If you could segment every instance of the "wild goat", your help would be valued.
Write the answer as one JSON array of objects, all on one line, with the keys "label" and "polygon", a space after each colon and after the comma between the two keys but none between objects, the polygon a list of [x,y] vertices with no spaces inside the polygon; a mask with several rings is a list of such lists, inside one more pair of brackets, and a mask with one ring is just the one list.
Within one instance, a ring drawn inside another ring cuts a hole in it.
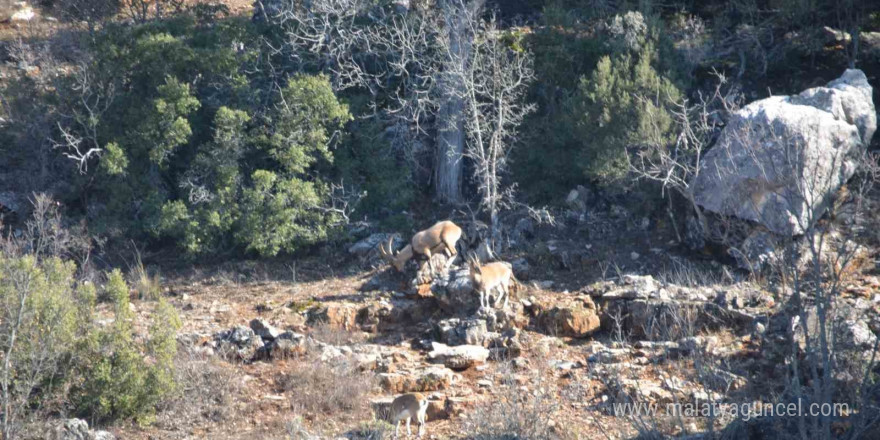
[{"label": "wild goat", "polygon": [[393,238],[389,238],[387,246],[379,245],[380,254],[394,266],[397,271],[402,272],[407,261],[417,254],[426,256],[433,276],[435,270],[431,264],[431,258],[432,254],[443,251],[449,259],[457,255],[456,244],[462,234],[462,229],[450,221],[441,221],[427,229],[416,233],[412,238],[410,244],[397,252],[393,252],[392,247]]},{"label": "wild goat", "polygon": [[428,400],[422,395],[418,393],[408,393],[400,396],[394,399],[391,405],[391,422],[396,425],[394,439],[398,438],[398,433],[401,421],[406,420],[407,435],[411,437],[411,419],[415,418],[419,424],[418,436],[422,437],[426,420],[426,413],[428,405]]},{"label": "wild goat", "polygon": [[503,307],[505,310],[509,304],[510,289],[512,282],[516,280],[513,274],[512,268],[510,264],[506,262],[496,262],[480,265],[479,260],[474,257],[469,257],[469,267],[470,277],[473,285],[480,295],[480,303],[481,307],[489,308],[489,296],[493,290],[497,289],[501,292],[495,299],[495,308],[497,308],[502,297],[504,298]]}]

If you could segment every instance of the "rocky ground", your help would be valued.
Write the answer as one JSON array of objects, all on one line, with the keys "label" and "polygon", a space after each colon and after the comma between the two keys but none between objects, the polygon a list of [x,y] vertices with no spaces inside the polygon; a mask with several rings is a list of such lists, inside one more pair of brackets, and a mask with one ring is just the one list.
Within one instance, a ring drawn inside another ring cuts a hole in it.
[{"label": "rocky ground", "polygon": [[[614,403],[636,402],[654,404],[715,402],[722,405],[770,401],[785,388],[790,295],[778,284],[752,278],[709,260],[689,259],[665,238],[663,225],[622,215],[606,241],[590,230],[607,223],[568,212],[569,219],[553,226],[521,226],[521,241],[507,259],[513,262],[520,285],[508,311],[481,309],[464,270],[455,266],[429,284],[415,284],[415,263],[402,275],[386,267],[373,247],[388,236],[370,235],[343,254],[331,251],[326,258],[292,262],[230,264],[166,272],[165,293],[181,313],[179,375],[185,393],[161,411],[152,427],[117,426],[112,429],[120,438],[372,438],[389,427],[380,422],[393,396],[417,390],[430,396],[428,431],[429,438],[467,438],[502,425],[525,434],[525,438],[630,438],[650,429],[677,436],[733,426],[729,418],[615,415]],[[850,275],[839,305],[846,315],[843,344],[869,352],[880,324],[880,282],[866,266]],[[147,315],[153,303],[139,300],[134,307]],[[619,237],[630,237],[642,247],[622,246]],[[564,240],[558,237],[575,230],[581,238]]]}]

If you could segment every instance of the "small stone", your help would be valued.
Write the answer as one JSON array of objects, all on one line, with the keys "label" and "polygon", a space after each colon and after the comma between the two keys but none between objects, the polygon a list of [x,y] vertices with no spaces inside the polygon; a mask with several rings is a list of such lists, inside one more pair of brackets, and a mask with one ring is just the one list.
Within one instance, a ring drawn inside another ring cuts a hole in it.
[{"label": "small stone", "polygon": [[631,260],[637,260],[640,258],[640,254],[636,252],[632,251],[630,255]]},{"label": "small stone", "polygon": [[766,331],[765,325],[762,323],[758,322],[755,326],[755,334],[759,335],[763,335]]},{"label": "small stone", "polygon": [[568,361],[555,360],[557,361],[551,361],[551,365],[558,370],[564,371],[568,371],[576,367],[578,365],[574,362]]}]

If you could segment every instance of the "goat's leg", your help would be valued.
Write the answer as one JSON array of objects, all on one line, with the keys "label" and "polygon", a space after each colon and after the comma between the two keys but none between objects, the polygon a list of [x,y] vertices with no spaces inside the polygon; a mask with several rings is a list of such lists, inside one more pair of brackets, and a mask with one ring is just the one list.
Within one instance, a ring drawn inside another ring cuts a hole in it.
[{"label": "goat's leg", "polygon": [[504,294],[504,292],[501,285],[499,285],[494,289],[497,292],[495,297],[494,298],[494,308],[498,309],[501,304],[502,298]]},{"label": "goat's leg", "polygon": [[449,256],[452,256],[457,255],[457,251],[455,247],[455,243],[451,243],[447,241],[444,240],[443,243],[445,246],[445,250]]},{"label": "goat's leg", "polygon": [[452,258],[448,258],[444,268],[444,270],[448,271],[450,267],[451,267],[458,255],[456,254],[452,256],[450,257]]},{"label": "goat's leg", "polygon": [[432,253],[430,249],[426,249],[424,253],[427,258],[427,263],[429,267],[431,277],[433,278],[435,275],[435,269],[432,258]]}]

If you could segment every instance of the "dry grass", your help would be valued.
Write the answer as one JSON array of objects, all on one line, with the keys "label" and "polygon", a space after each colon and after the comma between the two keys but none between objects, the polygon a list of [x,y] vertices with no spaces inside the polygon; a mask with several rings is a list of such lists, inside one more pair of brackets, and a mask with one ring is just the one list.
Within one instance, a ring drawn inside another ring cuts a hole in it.
[{"label": "dry grass", "polygon": [[362,343],[367,340],[366,334],[360,331],[354,330],[350,330],[331,325],[325,322],[322,322],[312,328],[309,334],[313,338],[318,341],[335,346],[349,346]]},{"label": "dry grass", "polygon": [[291,397],[291,406],[297,414],[301,414],[306,420],[333,421],[337,422],[368,419],[370,413],[368,394],[374,389],[374,381],[372,377],[358,370],[356,366],[344,360],[322,362],[315,356],[307,355],[289,362],[287,372],[281,374],[277,381],[279,391]]},{"label": "dry grass", "polygon": [[[501,373],[501,384],[495,398],[477,406],[465,423],[465,431],[471,433],[469,437],[478,440],[530,439],[537,440],[552,440],[566,438],[560,434],[551,421],[560,406],[559,400],[556,394],[556,386],[552,379],[554,376],[552,371],[545,371],[540,367],[535,372],[538,385],[526,390],[517,385],[511,366],[506,366]],[[549,381],[540,382],[550,377]]]},{"label": "dry grass", "polygon": [[142,300],[157,300],[161,295],[161,279],[158,273],[150,273],[143,263],[140,253],[136,252],[134,262],[129,269],[129,283],[137,293],[138,298]]},{"label": "dry grass", "polygon": [[237,368],[214,357],[180,352],[175,363],[175,374],[179,389],[176,396],[162,405],[158,414],[156,424],[164,430],[179,431],[188,431],[191,426],[198,425],[205,421],[220,422],[235,418],[235,399],[243,393],[240,381],[241,373]]}]

